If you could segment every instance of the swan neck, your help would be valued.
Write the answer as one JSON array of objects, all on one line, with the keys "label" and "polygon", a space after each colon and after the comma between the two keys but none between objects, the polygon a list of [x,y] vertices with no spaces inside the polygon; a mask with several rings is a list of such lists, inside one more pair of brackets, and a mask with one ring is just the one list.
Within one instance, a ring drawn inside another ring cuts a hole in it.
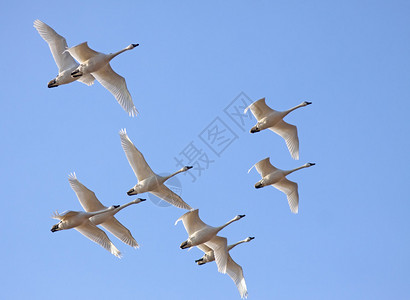
[{"label": "swan neck", "polygon": [[109,54],[110,58],[110,60],[111,60],[115,57],[124,52],[128,50],[129,49],[125,48],[117,52]]},{"label": "swan neck", "polygon": [[113,210],[111,207],[108,207],[108,208],[101,210],[93,212],[88,212],[88,215],[89,213],[91,217],[97,215],[105,213],[105,212]]},{"label": "swan neck", "polygon": [[228,252],[229,251],[238,245],[245,242],[245,240],[241,240],[241,241],[235,243],[231,245],[228,245],[227,250],[228,248]]},{"label": "swan neck", "polygon": [[307,167],[308,166],[302,165],[304,166],[301,166],[297,168],[290,170],[287,171],[285,176],[292,173],[296,171]]},{"label": "swan neck", "polygon": [[165,177],[162,177],[165,179],[164,182],[170,178],[184,171],[181,169]]},{"label": "swan neck", "polygon": [[223,225],[219,227],[216,228],[218,228],[218,232],[230,224],[235,221],[237,221],[236,217],[235,219],[234,217],[233,219],[229,221]]},{"label": "swan neck", "polygon": [[115,210],[116,213],[125,208],[133,204],[135,204],[135,202],[133,201],[129,201],[131,202],[122,205],[116,209]]},{"label": "swan neck", "polygon": [[295,110],[303,106],[303,103],[300,104],[296,106],[291,108],[284,112],[285,114],[286,115]]}]

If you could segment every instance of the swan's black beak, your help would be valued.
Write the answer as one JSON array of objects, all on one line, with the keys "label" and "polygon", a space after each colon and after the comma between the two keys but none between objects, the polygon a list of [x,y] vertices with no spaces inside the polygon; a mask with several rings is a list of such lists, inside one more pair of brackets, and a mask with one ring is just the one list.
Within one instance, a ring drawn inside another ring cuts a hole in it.
[{"label": "swan's black beak", "polygon": [[182,243],[181,242],[180,248],[183,249],[189,248],[188,246],[187,248],[188,242],[186,241]]},{"label": "swan's black beak", "polygon": [[312,104],[312,102],[305,101],[306,105],[308,105]]},{"label": "swan's black beak", "polygon": [[58,84],[56,84],[56,80],[54,79],[52,80],[48,83],[48,88],[58,87]]},{"label": "swan's black beak", "polygon": [[120,207],[120,205],[113,205],[114,208],[116,208]]},{"label": "swan's black beak", "polygon": [[196,263],[203,261],[203,258],[199,258],[201,259],[195,260]]},{"label": "swan's black beak", "polygon": [[51,232],[55,232],[58,231],[58,224],[54,225],[53,225],[52,229],[51,227]]},{"label": "swan's black beak", "polygon": [[239,215],[240,218],[242,218],[246,216],[247,215]]},{"label": "swan's black beak", "polygon": [[255,188],[258,189],[263,187],[261,183],[259,182],[255,184]]},{"label": "swan's black beak", "polygon": [[253,127],[250,131],[250,133],[255,133],[260,131],[257,127]]},{"label": "swan's black beak", "polygon": [[133,44],[132,43],[133,47],[136,47],[140,45],[138,44]]},{"label": "swan's black beak", "polygon": [[255,239],[255,237],[249,237],[250,241],[251,240]]},{"label": "swan's black beak", "polygon": [[76,70],[72,72],[71,75],[73,78],[81,77],[83,74],[78,70]]},{"label": "swan's black beak", "polygon": [[314,163],[309,163],[310,166],[314,166],[316,164]]},{"label": "swan's black beak", "polygon": [[129,196],[138,194],[136,193],[134,193],[134,188],[133,188],[131,189],[127,192],[128,197]]},{"label": "swan's black beak", "polygon": [[186,167],[188,170],[193,168],[193,166],[188,166]]},{"label": "swan's black beak", "polygon": [[142,202],[142,201],[146,201],[146,199],[141,198],[137,198]]}]

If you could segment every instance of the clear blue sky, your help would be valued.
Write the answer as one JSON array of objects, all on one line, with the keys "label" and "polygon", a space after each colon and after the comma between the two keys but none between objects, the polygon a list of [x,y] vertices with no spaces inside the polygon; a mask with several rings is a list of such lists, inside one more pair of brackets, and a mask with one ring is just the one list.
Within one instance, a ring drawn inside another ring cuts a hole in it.
[{"label": "clear blue sky", "polygon": [[[1,299],[234,299],[241,299],[230,277],[218,273],[214,263],[199,267],[193,261],[203,255],[197,248],[189,251],[178,249],[187,236],[182,225],[174,226],[174,221],[185,211],[172,207],[158,207],[151,200],[128,208],[116,216],[131,231],[142,248],[135,250],[109,235],[124,256],[121,261],[74,230],[51,233],[49,228],[57,222],[50,218],[53,211],[82,209],[67,180],[68,174],[75,170],[80,181],[96,193],[104,205],[122,204],[131,200],[125,193],[137,182],[121,147],[118,131],[125,127],[130,138],[144,154],[154,171],[161,173],[178,170],[175,159],[192,142],[214,161],[193,182],[190,176],[179,175],[184,200],[199,210],[201,218],[210,225],[220,225],[240,213],[247,216],[220,232],[231,243],[253,235],[256,239],[233,250],[232,257],[243,267],[250,299],[409,299],[409,197],[405,187],[409,184],[410,36],[410,3],[406,1],[218,1],[207,1],[200,4],[189,1],[74,1],[66,2],[34,1],[2,1],[0,18],[2,64],[0,97],[1,173]],[[49,90],[46,85],[58,72],[47,45],[31,24],[37,18],[52,26],[71,46],[87,41],[93,49],[107,53],[117,51],[132,43],[140,43],[139,47],[117,57],[112,63],[113,69],[126,78],[128,86],[140,115],[130,119],[109,92],[98,83],[90,87],[77,82]],[[275,109],[284,110],[307,100],[314,104],[291,113],[286,120],[299,127],[300,161],[292,160],[282,139],[271,132],[247,133],[256,120],[246,120],[245,132],[223,111],[242,91],[253,101],[263,97]],[[317,162],[316,166],[290,175],[289,179],[298,182],[300,198],[299,215],[291,215],[285,196],[273,188],[255,189],[254,185],[260,178],[256,171],[246,174],[251,165],[268,156],[278,168],[290,169],[308,162]],[[227,148],[213,152],[201,138],[201,133],[213,122],[222,122],[232,130],[235,138]]]}]

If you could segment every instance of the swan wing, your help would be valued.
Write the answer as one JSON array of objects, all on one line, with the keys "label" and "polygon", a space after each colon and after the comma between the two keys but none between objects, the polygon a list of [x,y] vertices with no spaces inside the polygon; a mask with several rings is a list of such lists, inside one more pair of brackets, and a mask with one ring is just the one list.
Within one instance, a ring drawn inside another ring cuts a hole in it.
[{"label": "swan wing", "polygon": [[187,203],[183,201],[181,197],[172,191],[167,187],[163,184],[162,185],[158,187],[154,190],[150,192],[156,196],[179,208],[190,210],[193,208],[187,204]]},{"label": "swan wing", "polygon": [[242,267],[235,262],[228,253],[227,264],[226,273],[229,275],[234,282],[240,294],[242,299],[247,298],[248,295],[245,280],[243,275],[243,271]]},{"label": "swan wing", "polygon": [[135,146],[128,137],[125,129],[123,129],[118,133],[120,134],[121,142],[122,147],[125,153],[129,163],[133,170],[138,180],[141,181],[152,176],[155,176],[155,174],[150,167],[142,154]]},{"label": "swan wing", "polygon": [[121,258],[121,254],[120,252],[110,240],[105,232],[94,225],[91,221],[88,221],[83,224],[79,226],[75,227],[75,229],[92,241],[98,244],[119,258]]},{"label": "swan wing", "polygon": [[265,97],[254,102],[247,107],[244,111],[245,115],[249,109],[250,109],[252,113],[258,121],[265,117],[266,116],[270,113],[275,111],[265,104]]},{"label": "swan wing", "polygon": [[281,120],[272,127],[268,128],[271,130],[281,136],[286,142],[286,144],[291,155],[293,159],[298,160],[299,158],[299,142],[298,138],[297,127],[293,125],[289,124],[282,120]]},{"label": "swan wing", "polygon": [[103,227],[123,242],[128,245],[134,248],[139,248],[139,246],[129,230],[118,221],[115,217],[111,217],[110,219],[100,224]]},{"label": "swan wing", "polygon": [[78,181],[78,180],[75,173],[71,173],[69,176],[69,183],[71,187],[76,194],[79,201],[81,205],[85,211],[90,212],[102,210],[107,208],[98,200],[94,192],[90,190]]},{"label": "swan wing", "polygon": [[93,84],[94,84],[95,77],[94,79],[93,75],[89,74],[86,74],[82,76],[77,79],[77,81],[79,81],[89,86]]},{"label": "swan wing", "polygon": [[291,181],[285,178],[283,178],[283,179],[272,185],[276,188],[287,195],[288,202],[292,213],[298,214],[298,211],[299,198],[298,191],[298,187],[297,183]]},{"label": "swan wing", "polygon": [[197,209],[188,212],[181,216],[175,223],[175,225],[180,221],[182,221],[185,228],[189,236],[199,230],[209,226],[203,222],[200,218],[198,212],[200,211]]},{"label": "swan wing", "polygon": [[248,172],[249,173],[253,167],[255,167],[258,173],[263,177],[274,172],[278,170],[277,168],[273,166],[270,162],[270,158],[268,157],[260,161],[250,168]]},{"label": "swan wing", "polygon": [[95,56],[100,54],[102,53],[93,50],[88,46],[87,42],[84,42],[80,44],[70,48],[69,48],[65,50],[70,53],[72,57],[74,57],[78,62],[82,63]]},{"label": "swan wing", "polygon": [[65,52],[68,46],[65,38],[58,34],[58,33],[45,23],[39,20],[34,20],[34,26],[40,35],[48,44],[54,59],[58,67],[60,72],[76,67],[78,65],[70,54],[70,53]]},{"label": "swan wing", "polygon": [[79,214],[80,213],[76,211],[72,211],[68,210],[69,211],[64,211],[64,212],[60,214],[56,211],[55,212],[52,216],[53,219],[64,220],[75,216]]},{"label": "swan wing", "polygon": [[223,237],[215,236],[210,240],[205,243],[205,245],[212,249],[214,252],[215,259],[218,269],[219,273],[226,273],[227,267],[227,261],[229,254],[228,255],[227,244],[227,239]]},{"label": "swan wing", "polygon": [[201,244],[196,246],[205,253],[212,251],[213,250],[204,244]]},{"label": "swan wing", "polygon": [[126,82],[124,78],[118,74],[111,68],[110,64],[106,64],[106,65],[97,71],[92,73],[93,76],[111,93],[126,112],[131,116],[137,116],[138,112],[134,104],[131,96],[127,88]]}]

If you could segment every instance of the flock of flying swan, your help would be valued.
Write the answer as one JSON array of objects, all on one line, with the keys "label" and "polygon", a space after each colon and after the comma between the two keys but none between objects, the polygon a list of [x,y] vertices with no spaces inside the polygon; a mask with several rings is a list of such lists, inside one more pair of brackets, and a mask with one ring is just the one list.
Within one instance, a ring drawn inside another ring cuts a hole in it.
[{"label": "flock of flying swan", "polygon": [[[242,267],[233,260],[229,253],[234,247],[242,243],[250,242],[255,237],[250,237],[228,246],[227,238],[217,235],[221,230],[230,224],[243,218],[246,215],[238,215],[223,225],[215,227],[208,225],[201,220],[198,209],[194,209],[179,196],[168,188],[164,183],[170,178],[180,173],[188,171],[193,166],[186,166],[168,176],[160,176],[152,170],[141,153],[129,138],[125,129],[121,129],[119,133],[122,148],[129,163],[137,178],[137,183],[126,193],[130,196],[146,193],[151,193],[178,208],[189,210],[174,223],[182,222],[188,235],[187,240],[181,243],[180,248],[185,249],[196,247],[203,251],[204,255],[194,262],[200,265],[215,261],[219,272],[228,274],[234,282],[242,298],[247,298],[248,294]],[[77,80],[87,85],[93,85],[95,78],[111,93],[126,112],[131,116],[136,116],[138,112],[133,103],[124,78],[113,71],[109,63],[112,59],[121,53],[134,48],[139,44],[132,44],[116,53],[106,54],[95,51],[88,47],[87,41],[69,49],[65,38],[56,33],[50,26],[39,20],[34,20],[34,26],[42,38],[47,42],[60,73],[47,84],[49,88],[73,82]],[[71,187],[75,193],[84,211],[66,211],[60,214],[56,211],[52,217],[60,221],[52,227],[50,231],[54,232],[73,228],[117,257],[121,259],[121,253],[115,246],[104,231],[96,225],[100,225],[124,243],[134,248],[140,247],[129,230],[114,217],[118,212],[127,207],[145,201],[141,197],[123,205],[105,206],[99,201],[94,192],[90,190],[77,180],[76,173],[71,173],[68,179]],[[312,104],[306,101],[286,111],[275,111],[268,106],[263,98],[248,106],[244,111],[245,115],[250,108],[258,123],[249,132],[255,133],[265,129],[269,129],[281,136],[285,141],[291,155],[293,159],[299,159],[299,141],[296,126],[287,123],[282,119],[291,112],[297,109]],[[256,163],[248,172],[254,167],[263,178],[254,185],[256,189],[271,185],[286,194],[291,212],[298,213],[299,199],[297,183],[288,180],[286,176],[300,169],[310,167],[315,163],[308,163],[300,167],[290,170],[280,170],[272,165],[268,157]]]}]

